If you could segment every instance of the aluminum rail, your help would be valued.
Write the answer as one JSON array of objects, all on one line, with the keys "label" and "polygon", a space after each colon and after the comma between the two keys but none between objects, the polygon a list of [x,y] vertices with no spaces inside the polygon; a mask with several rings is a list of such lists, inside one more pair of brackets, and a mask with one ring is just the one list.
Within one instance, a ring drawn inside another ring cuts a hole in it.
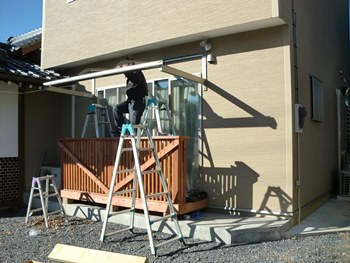
[{"label": "aluminum rail", "polygon": [[65,88],[53,87],[50,86],[44,89],[45,90],[53,92],[61,93],[74,96],[77,96],[89,98],[93,98],[95,96],[91,93],[85,92],[72,90],[66,89]]},{"label": "aluminum rail", "polygon": [[136,70],[140,70],[156,68],[160,68],[164,65],[162,60],[158,61],[157,61],[128,66],[129,67],[116,68],[85,74],[72,77],[70,77],[58,80],[51,81],[43,83],[44,86],[52,86],[72,83],[85,80],[104,77],[114,75],[121,74],[130,71]]},{"label": "aluminum rail", "polygon": [[204,84],[207,82],[206,79],[201,78],[186,72],[180,70],[175,68],[164,65],[162,65],[161,70],[163,72],[176,76],[191,80],[200,84]]}]

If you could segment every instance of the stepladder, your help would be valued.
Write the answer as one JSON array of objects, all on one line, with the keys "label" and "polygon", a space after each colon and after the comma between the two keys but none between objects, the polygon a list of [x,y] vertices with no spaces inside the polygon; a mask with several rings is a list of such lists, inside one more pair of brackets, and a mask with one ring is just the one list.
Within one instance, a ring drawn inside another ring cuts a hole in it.
[{"label": "stepladder", "polygon": [[[59,194],[55,180],[53,175],[45,175],[47,176],[35,177],[32,178],[32,184],[28,204],[26,216],[25,223],[28,224],[30,218],[34,212],[42,211],[46,227],[48,228],[49,226],[48,220],[50,215],[62,213],[64,217],[66,214]],[[49,212],[49,198],[57,199],[59,209]],[[40,201],[41,207],[37,208],[32,208],[33,200],[34,197],[39,197]]]},{"label": "stepladder", "polygon": [[[123,124],[122,129],[114,165],[106,207],[105,216],[100,239],[102,243],[107,236],[113,235],[123,231],[133,231],[135,223],[135,205],[137,191],[142,203],[145,226],[147,230],[150,245],[151,253],[156,256],[158,248],[172,242],[179,241],[185,244],[178,220],[177,215],[170,196],[167,185],[155,148],[153,140],[147,125],[141,125]],[[157,244],[154,243],[152,224],[162,221],[171,221],[174,227],[174,237]],[[161,196],[166,198],[168,208],[167,212],[160,216],[151,220],[147,200]],[[129,213],[130,217],[129,224],[126,228],[121,229],[107,233],[107,227],[109,219],[123,213]],[[119,195],[127,193],[131,193],[131,208],[115,212],[111,211],[113,197]],[[162,186],[162,191],[155,193],[145,193],[144,178],[145,177],[155,173],[159,176],[159,180]],[[125,190],[117,191],[113,190],[117,182],[117,174],[126,172],[133,174],[132,188]],[[155,166],[147,170],[141,170],[141,161],[140,152],[151,152],[150,158],[154,158]],[[131,150],[134,162],[130,165],[133,167],[124,167],[120,169],[120,163],[123,153],[130,152]],[[146,133],[147,137],[148,147],[140,147],[141,133]],[[131,141],[127,146],[124,146],[126,137],[129,137]]]},{"label": "stepladder", "polygon": [[175,129],[173,120],[171,112],[168,101],[163,99],[156,99],[155,97],[151,97],[147,99],[146,107],[144,113],[142,117],[141,124],[144,125],[148,123],[150,129],[156,127],[157,129],[158,135],[175,135]]},{"label": "stepladder", "polygon": [[93,124],[96,138],[105,137],[100,135],[104,134],[111,137],[112,137],[113,133],[110,119],[107,106],[103,106],[99,104],[91,104],[88,106],[88,110],[86,116],[81,136],[83,139],[86,135],[89,125]]}]

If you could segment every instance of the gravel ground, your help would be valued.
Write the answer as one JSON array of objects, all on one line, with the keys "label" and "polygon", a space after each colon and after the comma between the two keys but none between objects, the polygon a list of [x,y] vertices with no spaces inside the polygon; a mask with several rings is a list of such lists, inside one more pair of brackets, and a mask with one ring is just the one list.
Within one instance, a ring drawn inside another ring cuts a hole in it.
[{"label": "gravel ground", "polygon": [[[132,255],[147,257],[150,262],[247,262],[320,262],[325,263],[350,262],[350,233],[338,233],[304,237],[295,237],[278,241],[253,244],[242,244],[228,245],[212,242],[185,238],[186,246],[179,242],[174,242],[159,248],[157,257],[151,255],[148,238],[146,230],[136,229],[134,235],[126,231],[117,235],[108,237],[102,244],[99,240],[102,223],[74,217],[64,218],[60,215],[51,217],[48,230],[45,226],[42,216],[32,216],[27,226],[25,222],[25,209],[19,210],[0,210],[0,263],[22,263],[28,260],[34,260],[42,262],[52,262],[47,257],[57,243]],[[154,243],[158,243],[170,237],[167,234],[155,233]],[[110,222],[109,227],[118,229],[120,226]]]}]

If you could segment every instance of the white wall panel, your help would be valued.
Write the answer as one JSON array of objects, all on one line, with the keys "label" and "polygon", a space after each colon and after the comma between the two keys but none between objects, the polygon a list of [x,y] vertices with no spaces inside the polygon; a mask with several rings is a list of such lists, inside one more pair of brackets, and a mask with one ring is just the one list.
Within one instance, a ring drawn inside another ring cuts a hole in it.
[{"label": "white wall panel", "polygon": [[9,85],[3,82],[0,82],[0,157],[18,157],[18,87],[13,84]]}]

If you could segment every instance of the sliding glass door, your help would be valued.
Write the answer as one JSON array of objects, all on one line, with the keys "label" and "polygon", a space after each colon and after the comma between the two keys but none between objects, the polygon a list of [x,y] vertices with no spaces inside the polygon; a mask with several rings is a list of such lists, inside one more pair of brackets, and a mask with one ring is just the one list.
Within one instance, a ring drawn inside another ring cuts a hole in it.
[{"label": "sliding glass door", "polygon": [[198,189],[198,175],[199,171],[198,164],[199,166],[198,157],[198,135],[200,131],[200,99],[198,87],[198,84],[184,79],[177,79],[175,80],[171,80],[171,103],[173,119],[175,130],[177,135],[188,136],[190,137],[187,146],[187,190],[191,190]]}]

